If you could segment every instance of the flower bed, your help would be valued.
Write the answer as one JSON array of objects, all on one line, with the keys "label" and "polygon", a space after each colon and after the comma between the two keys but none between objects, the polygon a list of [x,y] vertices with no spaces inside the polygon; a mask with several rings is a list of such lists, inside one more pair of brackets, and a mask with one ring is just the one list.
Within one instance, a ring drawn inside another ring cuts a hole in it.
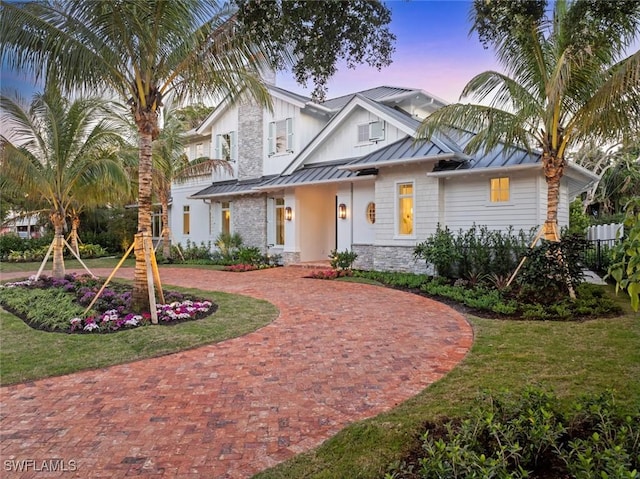
[{"label": "flower bed", "polygon": [[[0,285],[0,304],[22,319],[32,327],[48,331],[81,333],[94,332],[105,333],[134,328],[151,324],[151,315],[149,311],[139,312],[131,311],[131,287],[120,283],[113,283],[104,290],[87,315],[82,313],[95,297],[101,286],[99,281],[88,276],[67,275],[62,279],[56,279],[44,276],[37,280],[33,279]],[[215,312],[218,307],[210,301],[185,295],[174,291],[165,291],[165,304],[156,305],[159,324],[173,324],[190,320],[201,319]],[[57,310],[51,310],[52,303]]]}]

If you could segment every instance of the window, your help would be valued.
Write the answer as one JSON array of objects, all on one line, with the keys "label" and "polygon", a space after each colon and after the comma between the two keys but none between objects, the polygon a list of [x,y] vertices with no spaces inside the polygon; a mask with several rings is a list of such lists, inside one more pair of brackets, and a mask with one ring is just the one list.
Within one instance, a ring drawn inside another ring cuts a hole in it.
[{"label": "window", "polygon": [[200,158],[204,156],[204,147],[202,143],[198,143],[196,146],[196,158]]},{"label": "window", "polygon": [[188,205],[184,205],[183,208],[183,234],[188,235],[190,234],[190,206]]},{"label": "window", "polygon": [[382,140],[384,139],[384,121],[380,121],[371,122],[363,124],[357,126],[357,133],[358,143],[365,143]]},{"label": "window", "polygon": [[237,158],[237,135],[235,131],[216,135],[215,154],[215,158],[227,161],[235,161]]},{"label": "window", "polygon": [[269,123],[269,136],[268,140],[269,150],[269,155],[288,153],[293,152],[293,125],[292,118],[287,118],[287,119]]},{"label": "window", "polygon": [[490,201],[493,203],[504,202],[508,202],[510,199],[510,183],[508,177],[501,177],[497,178],[492,178],[490,181]]},{"label": "window", "polygon": [[403,183],[398,185],[398,233],[401,235],[412,235],[414,230],[414,199],[413,195],[414,191],[413,183]]},{"label": "window", "polygon": [[161,211],[154,209],[152,212],[151,222],[152,230],[152,237],[157,238],[161,237],[163,229],[162,226],[162,220]]},{"label": "window", "polygon": [[369,202],[366,208],[366,219],[369,224],[375,224],[375,203],[373,202]]},{"label": "window", "polygon": [[285,240],[284,232],[285,234],[285,204],[283,198],[275,198],[275,225],[276,229],[275,240],[275,244],[279,246],[284,244]]},{"label": "window", "polygon": [[221,202],[221,232],[225,234],[230,234],[231,229],[230,228],[231,211],[230,210],[230,202]]}]

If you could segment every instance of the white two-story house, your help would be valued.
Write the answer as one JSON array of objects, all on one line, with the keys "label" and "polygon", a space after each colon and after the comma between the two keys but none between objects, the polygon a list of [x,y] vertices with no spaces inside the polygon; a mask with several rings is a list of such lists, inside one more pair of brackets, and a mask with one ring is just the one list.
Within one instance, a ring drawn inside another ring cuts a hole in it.
[{"label": "white two-story house", "polygon": [[[438,223],[456,231],[480,224],[503,231],[509,227],[528,230],[543,225],[546,212],[546,186],[539,155],[518,149],[499,149],[470,157],[462,152],[472,134],[435,135],[429,142],[414,142],[421,121],[445,102],[422,90],[384,86],[316,103],[309,98],[269,85],[273,106],[272,110],[256,106],[252,101],[219,105],[199,127],[189,133],[189,158],[204,156],[228,161],[227,168],[173,187],[170,221],[175,243],[214,241],[221,232],[240,233],[245,243],[282,256],[285,264],[326,260],[331,250],[352,250],[359,254],[355,266],[366,269],[424,271],[425,265],[413,261],[413,247],[436,231]],[[569,201],[598,178],[588,171],[571,163],[562,182],[559,224],[568,225]]]}]

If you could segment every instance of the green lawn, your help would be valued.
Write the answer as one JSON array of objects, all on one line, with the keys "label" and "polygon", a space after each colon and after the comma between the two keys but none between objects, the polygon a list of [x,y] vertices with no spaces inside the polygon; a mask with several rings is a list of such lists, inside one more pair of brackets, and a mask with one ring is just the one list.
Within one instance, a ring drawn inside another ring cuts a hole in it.
[{"label": "green lawn", "polygon": [[75,334],[51,333],[34,330],[16,317],[0,309],[0,383],[4,385],[73,372],[85,369],[97,368],[171,353],[239,336],[255,330],[273,321],[277,316],[278,310],[268,302],[238,295],[177,288],[170,288],[208,299],[218,304],[218,311],[206,319],[169,326],[154,326],[122,331],[110,334]]},{"label": "green lawn", "polygon": [[[282,464],[255,476],[256,479],[295,478],[382,478],[389,465],[403,456],[406,451],[416,444],[416,437],[425,421],[441,416],[457,416],[467,412],[480,391],[520,390],[526,385],[535,385],[554,391],[561,401],[567,402],[582,395],[612,389],[619,405],[630,410],[640,404],[640,316],[628,312],[624,317],[589,321],[580,323],[557,322],[506,321],[469,317],[475,333],[474,346],[463,362],[447,376],[422,392],[389,412],[351,425],[313,451],[297,456]],[[621,304],[629,300],[621,297]]]}]

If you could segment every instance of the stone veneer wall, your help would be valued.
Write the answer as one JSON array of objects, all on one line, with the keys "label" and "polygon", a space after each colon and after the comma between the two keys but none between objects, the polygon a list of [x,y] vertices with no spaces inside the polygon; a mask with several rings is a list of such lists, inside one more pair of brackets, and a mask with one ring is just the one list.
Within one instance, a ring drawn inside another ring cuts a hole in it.
[{"label": "stone veneer wall", "polygon": [[374,258],[375,246],[371,245],[359,244],[353,244],[351,250],[358,255],[355,261],[353,266],[355,269],[368,270],[374,270]]},{"label": "stone veneer wall", "polygon": [[283,252],[282,255],[282,260],[284,265],[288,265],[298,263],[300,262],[300,253],[298,252]]},{"label": "stone veneer wall", "polygon": [[238,115],[238,179],[241,180],[261,177],[263,173],[263,157],[264,153],[263,144],[263,108],[258,105],[253,99],[242,100],[239,106]]},{"label": "stone veneer wall", "polygon": [[352,244],[352,250],[359,255],[354,263],[354,268],[365,270],[390,271],[407,272],[419,274],[433,274],[433,268],[430,267],[422,260],[415,261],[413,257],[414,246],[382,246],[359,244]]},{"label": "stone veneer wall", "polygon": [[239,233],[242,237],[245,246],[258,247],[265,253],[267,249],[267,225],[266,221],[267,215],[267,199],[265,195],[260,196],[247,196],[238,198],[233,200],[233,232]]}]

